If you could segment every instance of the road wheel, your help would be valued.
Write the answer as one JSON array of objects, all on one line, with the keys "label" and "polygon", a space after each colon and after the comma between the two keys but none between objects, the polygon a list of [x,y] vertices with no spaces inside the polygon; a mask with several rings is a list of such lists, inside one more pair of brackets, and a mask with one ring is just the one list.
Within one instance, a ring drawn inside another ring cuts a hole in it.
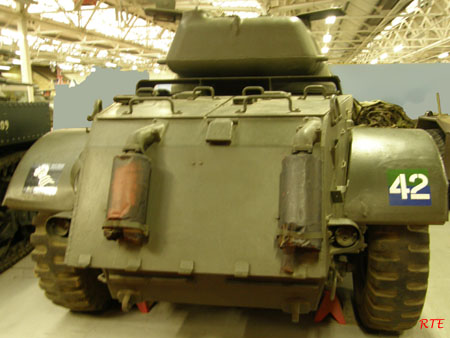
[{"label": "road wheel", "polygon": [[366,328],[377,330],[398,332],[413,327],[420,317],[426,294],[429,265],[429,241],[428,226],[371,226],[366,234],[368,246],[366,250],[358,256],[355,272],[353,273],[354,291],[356,309],[360,320]]},{"label": "road wheel", "polygon": [[71,267],[64,264],[64,258],[67,246],[68,222],[66,227],[67,231],[57,231],[47,225],[48,214],[39,213],[34,219],[36,229],[31,238],[31,242],[36,247],[32,253],[32,259],[36,262],[35,271],[40,280],[39,285],[45,292],[46,296],[56,304],[60,305],[75,311],[98,311],[104,309],[111,299],[109,292],[106,285],[98,281],[97,277],[101,272],[101,270],[93,269],[80,269]]}]

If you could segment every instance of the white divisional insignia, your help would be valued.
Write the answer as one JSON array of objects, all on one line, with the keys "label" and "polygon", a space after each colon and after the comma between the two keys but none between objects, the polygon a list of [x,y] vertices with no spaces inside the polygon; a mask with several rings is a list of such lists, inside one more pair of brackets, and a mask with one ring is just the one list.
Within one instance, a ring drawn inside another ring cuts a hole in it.
[{"label": "white divisional insignia", "polygon": [[65,164],[61,163],[40,163],[42,164],[34,165],[31,167],[26,180],[23,191],[25,193],[51,196],[56,195],[58,189],[57,186],[60,177]]}]

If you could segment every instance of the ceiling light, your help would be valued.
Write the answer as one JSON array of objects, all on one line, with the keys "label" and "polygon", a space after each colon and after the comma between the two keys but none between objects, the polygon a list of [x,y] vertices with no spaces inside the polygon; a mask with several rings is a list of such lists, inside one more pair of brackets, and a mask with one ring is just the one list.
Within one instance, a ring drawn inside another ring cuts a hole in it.
[{"label": "ceiling light", "polygon": [[402,50],[403,49],[403,45],[401,44],[396,46],[395,46],[393,50],[394,50],[395,54],[396,53]]},{"label": "ceiling light", "polygon": [[131,69],[133,70],[137,70],[137,66],[135,65],[133,65]]},{"label": "ceiling light", "polygon": [[329,51],[329,47],[325,46],[321,49],[321,51],[323,54],[327,54]]},{"label": "ceiling light", "polygon": [[13,44],[13,40],[10,38],[2,36],[0,36],[0,43],[3,45],[11,45]]},{"label": "ceiling light", "polygon": [[15,40],[19,40],[20,38],[20,33],[16,31],[8,29],[2,29],[1,31],[1,35],[12,39]]},{"label": "ceiling light", "polygon": [[58,66],[61,70],[66,71],[71,71],[73,69],[73,65],[72,64],[60,63],[62,64],[58,64]]},{"label": "ceiling light", "polygon": [[388,54],[387,53],[383,53],[380,57],[380,60],[383,60],[387,58],[388,56]]},{"label": "ceiling light", "polygon": [[418,8],[418,3],[420,2],[417,0],[415,0],[411,2],[406,8],[406,12],[409,14],[413,12]]},{"label": "ceiling light", "polygon": [[8,71],[12,68],[10,66],[0,65],[0,70],[4,71]]},{"label": "ceiling light", "polygon": [[391,23],[392,26],[395,26],[399,24],[405,20],[406,19],[402,16],[397,16],[399,17],[394,18]]},{"label": "ceiling light", "polygon": [[38,47],[39,51],[44,51],[52,53],[56,50],[55,46],[51,45],[47,45],[45,44]]},{"label": "ceiling light", "polygon": [[106,62],[105,65],[106,67],[113,68],[117,67],[117,64],[110,62]]},{"label": "ceiling light", "polygon": [[380,35],[376,35],[378,36],[375,36],[374,40],[381,40],[382,38],[382,36]]},{"label": "ceiling light", "polygon": [[392,29],[392,27],[393,26],[389,25],[385,27],[384,30],[387,31]]},{"label": "ceiling light", "polygon": [[245,1],[214,1],[213,0],[212,5],[216,7],[228,8],[232,7],[233,8],[252,8],[261,9],[261,7],[260,3],[256,0],[247,0]]},{"label": "ceiling light", "polygon": [[332,37],[333,36],[328,33],[324,35],[323,38],[323,42],[325,43],[329,43],[331,41]]},{"label": "ceiling light", "polygon": [[448,57],[449,55],[449,53],[447,52],[445,52],[440,54],[439,53],[438,58],[442,59]]},{"label": "ceiling light", "polygon": [[336,20],[336,16],[328,16],[325,21],[326,24],[334,24]]},{"label": "ceiling light", "polygon": [[13,59],[12,62],[14,65],[20,65],[21,63],[22,62],[18,59]]},{"label": "ceiling light", "polygon": [[104,58],[108,56],[108,51],[104,50],[100,50],[97,55],[98,58]]},{"label": "ceiling light", "polygon": [[372,60],[371,59],[370,64],[377,64],[378,63],[378,59],[376,58]]},{"label": "ceiling light", "polygon": [[67,62],[78,63],[82,62],[81,61],[81,59],[70,56],[67,56],[66,59]]}]

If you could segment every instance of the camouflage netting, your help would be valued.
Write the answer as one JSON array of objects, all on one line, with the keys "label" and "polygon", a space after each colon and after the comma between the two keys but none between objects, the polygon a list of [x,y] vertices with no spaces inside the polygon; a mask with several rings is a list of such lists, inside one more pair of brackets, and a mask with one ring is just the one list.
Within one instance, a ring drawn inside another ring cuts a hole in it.
[{"label": "camouflage netting", "polygon": [[415,128],[415,123],[406,114],[401,106],[389,103],[379,100],[374,101],[360,102],[354,99],[354,111],[352,117],[355,125],[374,127],[383,127],[406,128]]}]

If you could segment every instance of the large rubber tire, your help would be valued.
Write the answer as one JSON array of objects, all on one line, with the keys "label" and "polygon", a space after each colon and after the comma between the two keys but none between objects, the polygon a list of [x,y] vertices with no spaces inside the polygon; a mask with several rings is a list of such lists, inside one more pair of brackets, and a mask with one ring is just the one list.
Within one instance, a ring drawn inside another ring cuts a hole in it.
[{"label": "large rubber tire", "polygon": [[91,269],[80,269],[71,267],[64,264],[64,260],[67,244],[67,237],[63,237],[49,233],[46,227],[46,221],[49,215],[39,213],[34,219],[36,230],[31,237],[31,241],[35,248],[32,254],[32,259],[36,262],[35,273],[40,279],[39,285],[45,292],[46,296],[56,304],[63,306],[71,310],[84,312],[91,311],[99,311],[105,309],[111,299],[109,292],[106,285],[98,281],[97,277],[101,272],[101,270]]},{"label": "large rubber tire", "polygon": [[358,256],[356,269],[353,274],[355,303],[358,316],[362,324],[367,328],[379,331],[399,332],[414,327],[420,317],[426,294],[429,265],[429,241],[428,226],[371,226],[367,232],[368,248]]}]

